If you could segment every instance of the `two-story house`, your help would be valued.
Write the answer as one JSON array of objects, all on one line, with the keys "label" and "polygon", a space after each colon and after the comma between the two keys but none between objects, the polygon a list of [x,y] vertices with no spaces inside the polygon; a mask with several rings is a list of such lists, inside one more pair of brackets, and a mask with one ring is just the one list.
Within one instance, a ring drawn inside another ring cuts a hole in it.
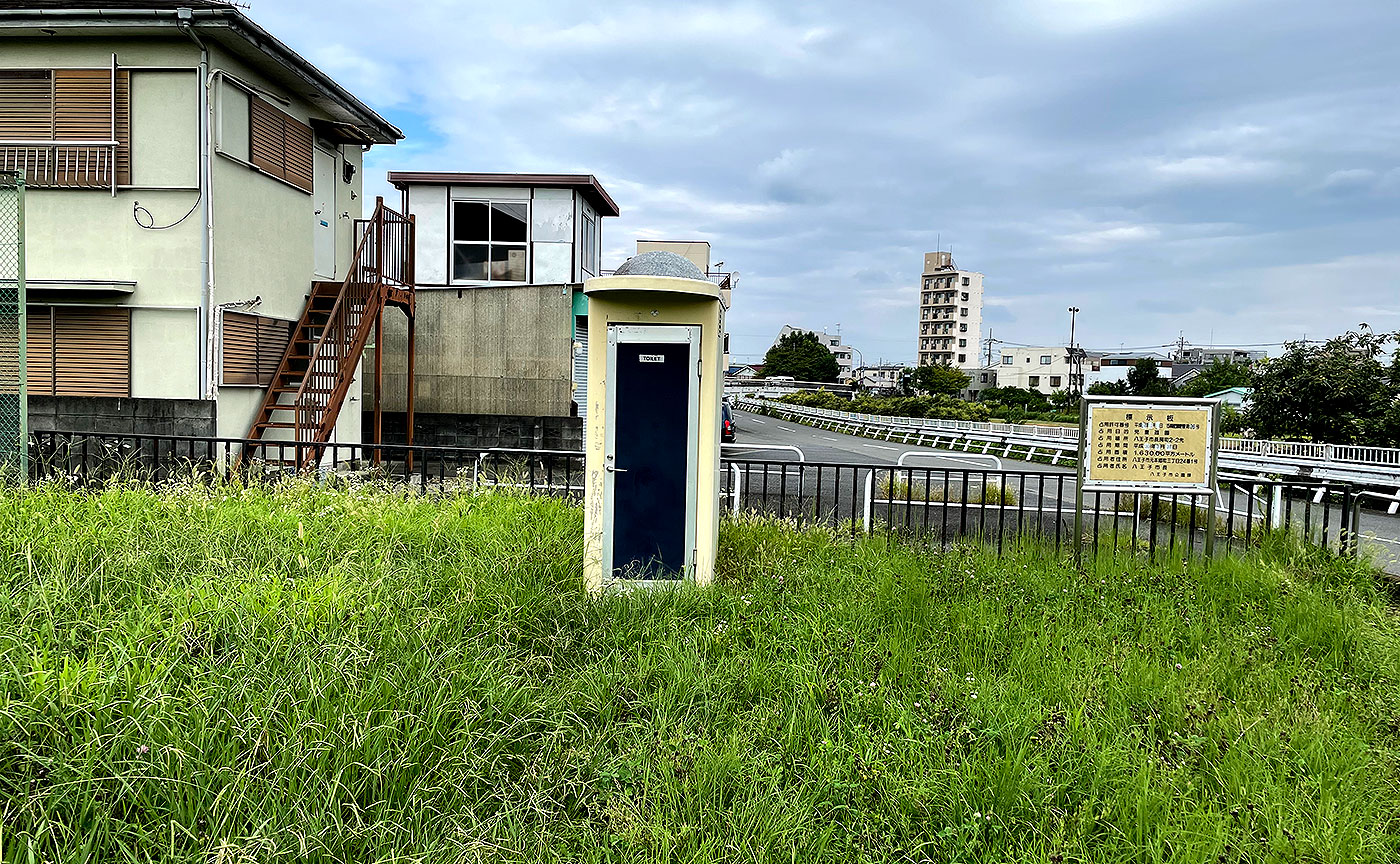
[{"label": "two-story house", "polygon": [[[32,428],[244,436],[264,413],[269,386],[294,393],[299,379],[278,374],[312,296],[319,292],[328,305],[350,270],[358,219],[364,215],[362,160],[369,147],[402,139],[400,131],[234,6],[212,0],[115,0],[20,2],[0,2],[0,170],[21,170],[27,181],[28,379]],[[361,441],[359,404],[328,417],[338,440]],[[355,374],[358,353],[342,356],[343,374]]]}]

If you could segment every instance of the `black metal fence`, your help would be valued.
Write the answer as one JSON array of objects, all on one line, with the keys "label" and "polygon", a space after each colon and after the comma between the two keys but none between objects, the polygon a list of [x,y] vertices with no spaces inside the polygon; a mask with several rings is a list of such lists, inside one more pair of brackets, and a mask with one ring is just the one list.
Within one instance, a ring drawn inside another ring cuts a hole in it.
[{"label": "black metal fence", "polygon": [[[977,539],[1003,549],[1012,538],[1035,535],[1059,547],[1073,541],[1077,476],[1067,472],[775,462],[730,461],[724,489],[731,512],[755,512],[810,523],[834,524],[852,533],[898,534],[934,540],[943,546],[960,539]],[[1212,526],[1208,495],[1086,492],[1082,507],[1082,539],[1088,548],[1142,548],[1148,552],[1189,555],[1205,552],[1207,531],[1212,531],[1216,550],[1250,548],[1275,531],[1289,531],[1324,549],[1353,552],[1357,549],[1355,520],[1360,502],[1351,486],[1330,483],[1234,478],[1221,480]]]},{"label": "black metal fence", "polygon": [[[824,524],[852,534],[877,533],[921,538],[944,546],[959,540],[978,540],[1003,550],[1014,538],[1036,536],[1060,548],[1074,542],[1075,474],[1065,472],[871,465],[726,459],[722,464],[721,505],[733,514],[754,513],[790,519],[800,524]],[[158,482],[198,476],[233,477],[255,483],[301,473],[296,466],[312,464],[318,476],[406,485],[424,492],[448,492],[464,488],[505,487],[581,499],[585,479],[583,454],[576,451],[453,448],[415,445],[322,444],[225,438],[57,432],[33,433],[28,475],[34,481],[59,479],[78,484],[102,484],[115,477]],[[1217,550],[1250,548],[1275,531],[1288,531],[1319,547],[1354,554],[1358,548],[1360,496],[1347,484],[1256,479],[1226,475],[1219,484],[1214,525],[1210,524],[1208,496],[1086,492],[1080,534],[1086,548],[1141,549],[1150,554],[1196,555],[1204,551],[1209,531]]]}]

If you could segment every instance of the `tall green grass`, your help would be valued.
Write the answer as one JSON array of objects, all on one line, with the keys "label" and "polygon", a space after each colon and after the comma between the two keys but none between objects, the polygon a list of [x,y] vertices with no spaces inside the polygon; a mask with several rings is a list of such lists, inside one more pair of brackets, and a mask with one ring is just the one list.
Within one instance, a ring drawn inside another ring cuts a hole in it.
[{"label": "tall green grass", "polygon": [[1282,543],[1210,566],[1095,560],[1078,572],[1043,546],[1020,546],[1001,559],[973,546],[938,552],[753,519],[725,525],[716,586],[590,599],[581,590],[581,513],[559,502],[501,493],[429,499],[383,491],[291,485],[277,489],[183,488],[78,493],[54,487],[0,493],[4,602],[0,622],[0,860],[17,862],[508,861],[1394,861],[1400,853],[1400,618],[1366,570]]}]

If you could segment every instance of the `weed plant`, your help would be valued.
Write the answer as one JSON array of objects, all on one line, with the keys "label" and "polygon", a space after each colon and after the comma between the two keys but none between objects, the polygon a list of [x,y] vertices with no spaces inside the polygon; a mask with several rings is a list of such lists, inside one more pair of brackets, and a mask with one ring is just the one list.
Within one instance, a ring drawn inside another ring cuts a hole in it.
[{"label": "weed plant", "polygon": [[1400,616],[1370,571],[1281,540],[1211,565],[1093,560],[1077,571],[1049,547],[1028,542],[1000,557],[966,544],[947,552],[753,518],[724,524],[716,585],[588,599],[581,587],[581,511],[562,502],[501,492],[428,498],[393,491],[294,484],[273,488],[199,486],[78,492],[57,486],[0,491],[5,603],[0,609],[0,860],[26,862],[889,861],[1146,862],[1395,861],[1400,854]]}]

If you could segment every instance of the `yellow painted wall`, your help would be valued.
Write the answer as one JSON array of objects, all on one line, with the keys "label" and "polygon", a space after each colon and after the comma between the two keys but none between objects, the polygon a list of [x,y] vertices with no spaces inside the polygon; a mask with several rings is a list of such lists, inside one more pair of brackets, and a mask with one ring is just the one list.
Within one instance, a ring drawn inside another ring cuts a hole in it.
[{"label": "yellow painted wall", "polygon": [[607,366],[607,340],[609,324],[649,325],[680,324],[701,326],[701,380],[696,482],[696,567],[691,579],[704,586],[713,581],[720,510],[720,404],[723,378],[722,355],[723,314],[716,286],[710,282],[669,277],[625,276],[594,278],[584,285],[589,299],[588,418],[585,429],[586,470],[584,578],[589,591],[600,592],[608,585],[603,569],[605,493]]}]

